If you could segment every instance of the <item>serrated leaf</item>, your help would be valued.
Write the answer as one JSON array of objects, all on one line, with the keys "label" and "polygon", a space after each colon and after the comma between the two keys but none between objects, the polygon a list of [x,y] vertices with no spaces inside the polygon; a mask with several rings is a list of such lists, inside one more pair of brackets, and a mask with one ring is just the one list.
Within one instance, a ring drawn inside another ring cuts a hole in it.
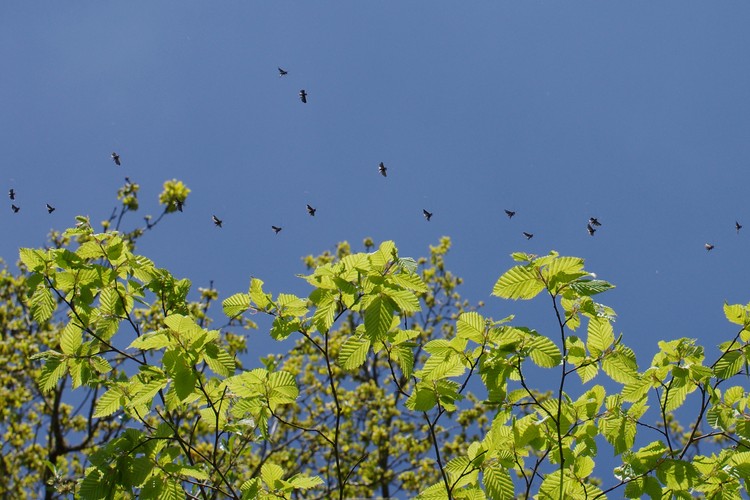
[{"label": "serrated leaf", "polygon": [[42,271],[45,266],[45,259],[40,250],[29,248],[19,248],[19,258],[28,269],[32,271]]},{"label": "serrated leaf", "polygon": [[164,329],[147,333],[135,339],[127,348],[143,349],[141,350],[159,349],[173,345],[175,341],[169,334],[169,330]]},{"label": "serrated leaf", "polygon": [[396,284],[397,284],[404,288],[417,292],[424,293],[428,291],[428,287],[424,282],[421,277],[416,274],[409,272],[402,272],[390,276],[389,280]]},{"label": "serrated leaf", "polygon": [[318,298],[317,307],[313,315],[313,322],[318,330],[323,333],[328,332],[332,325],[338,308],[338,304],[334,295],[330,292],[326,291],[322,296]]},{"label": "serrated leaf", "polygon": [[62,377],[66,374],[67,366],[60,357],[54,356],[46,357],[46,361],[39,375],[39,383],[43,392],[48,392],[55,388],[56,385]]},{"label": "serrated leaf", "polygon": [[488,467],[483,470],[483,481],[487,494],[491,499],[495,500],[514,499],[514,486],[509,472],[498,464],[494,464]]},{"label": "serrated leaf", "polygon": [[96,404],[96,408],[93,417],[96,418],[102,418],[110,415],[122,408],[122,393],[119,388],[113,387],[99,397]]},{"label": "serrated leaf", "polygon": [[413,374],[414,360],[414,353],[411,347],[407,345],[398,345],[393,348],[392,353],[395,358],[397,363],[401,370],[404,377],[409,378]]},{"label": "serrated leaf", "polygon": [[278,341],[284,340],[292,334],[300,329],[301,324],[299,319],[295,318],[285,318],[278,316],[273,321],[271,330],[269,333],[271,337]]},{"label": "serrated leaf", "polygon": [[742,325],[744,326],[748,324],[748,313],[745,307],[739,304],[728,305],[730,304],[724,302],[723,309],[726,317],[728,321],[732,323]]},{"label": "serrated leaf", "polygon": [[234,357],[226,350],[213,343],[209,343],[205,345],[204,359],[206,363],[213,372],[224,377],[231,375],[234,371],[236,367],[236,362]]},{"label": "serrated leaf", "polygon": [[419,301],[414,292],[407,290],[398,290],[386,286],[382,288],[382,292],[393,300],[393,301],[398,307],[401,312],[416,312],[422,310]]},{"label": "serrated leaf", "polygon": [[552,368],[558,366],[562,360],[562,355],[558,347],[549,338],[539,335],[533,338],[530,344],[529,356],[536,365],[543,368]]},{"label": "serrated leaf", "polygon": [[480,345],[484,343],[485,319],[479,314],[473,311],[462,313],[457,320],[457,335],[462,338],[468,339],[473,341]]},{"label": "serrated leaf", "polygon": [[250,302],[250,295],[243,293],[236,293],[223,301],[222,306],[224,314],[229,318],[233,318],[243,313],[249,308]]},{"label": "serrated leaf", "polygon": [[340,366],[347,370],[352,370],[358,368],[365,362],[371,343],[369,339],[356,336],[350,336],[343,344],[339,353],[338,362]]},{"label": "serrated leaf", "polygon": [[209,480],[209,475],[201,467],[197,465],[193,466],[189,466],[181,465],[177,471],[177,473],[183,476],[189,477],[200,480]]},{"label": "serrated leaf", "polygon": [[516,266],[512,268],[505,273],[498,279],[493,288],[492,295],[509,299],[520,299],[527,300],[533,298],[545,289],[545,286],[537,274],[537,269],[531,265],[526,266]]},{"label": "serrated leaf", "polygon": [[38,287],[35,291],[30,300],[31,311],[34,319],[37,323],[42,323],[48,320],[52,315],[56,307],[55,301],[49,289],[45,287]]},{"label": "serrated leaf", "polygon": [[685,401],[690,389],[690,386],[684,385],[672,384],[669,388],[669,390],[663,390],[661,397],[661,403],[665,412],[671,412],[680,407]]},{"label": "serrated leaf", "polygon": [[294,375],[289,372],[283,371],[278,371],[270,374],[268,378],[268,386],[270,390],[268,396],[269,405],[274,409],[277,405],[292,403],[299,396],[299,390],[294,379]]},{"label": "serrated leaf", "polygon": [[605,351],[611,347],[615,339],[613,329],[611,324],[606,318],[591,318],[588,323],[587,338],[587,348],[593,357],[599,357]]},{"label": "serrated leaf", "polygon": [[63,330],[60,340],[60,347],[63,353],[69,355],[75,354],[82,342],[82,331],[80,327],[73,322],[69,322]]},{"label": "serrated leaf", "polygon": [[585,280],[572,283],[570,286],[576,293],[582,296],[590,296],[604,292],[613,288],[615,288],[615,286],[604,280]]},{"label": "serrated leaf", "polygon": [[381,296],[377,296],[370,302],[365,311],[365,332],[371,341],[383,340],[388,332],[393,318],[393,307],[390,300]]},{"label": "serrated leaf", "polygon": [[728,379],[737,374],[742,368],[745,362],[741,352],[735,351],[731,351],[724,354],[716,363],[714,367],[714,372],[719,379]]},{"label": "serrated leaf", "polygon": [[422,383],[418,383],[415,389],[405,403],[406,407],[414,411],[427,411],[433,408],[437,403],[437,396],[434,390],[429,386]]},{"label": "serrated leaf", "polygon": [[278,465],[267,462],[262,465],[261,470],[261,477],[263,481],[269,489],[274,489],[276,481],[283,479],[284,470]]},{"label": "serrated leaf", "polygon": [[318,476],[309,476],[301,474],[298,474],[288,479],[288,481],[293,487],[297,489],[303,489],[307,490],[315,487],[324,484],[322,479]]}]

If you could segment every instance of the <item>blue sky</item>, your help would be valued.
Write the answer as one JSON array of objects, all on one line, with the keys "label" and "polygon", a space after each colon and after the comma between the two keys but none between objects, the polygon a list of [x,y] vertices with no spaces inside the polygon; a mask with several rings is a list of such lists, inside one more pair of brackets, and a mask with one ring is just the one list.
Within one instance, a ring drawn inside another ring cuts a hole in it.
[{"label": "blue sky", "polygon": [[[488,297],[495,281],[511,264],[511,251],[546,253],[552,249],[587,259],[587,268],[618,287],[602,299],[620,314],[616,329],[636,351],[642,368],[652,359],[656,338],[698,337],[710,348],[735,330],[723,319],[722,302],[749,302],[750,209],[747,199],[750,124],[749,3],[737,1],[423,2],[88,2],[8,3],[0,7],[0,163],[0,188],[17,190],[20,213],[0,209],[0,257],[14,263],[19,246],[41,246],[49,229],[70,226],[76,213],[106,220],[125,175],[141,185],[141,215],[157,212],[156,198],[165,179],[180,178],[192,189],[184,213],[171,216],[141,242],[140,252],[200,287],[213,280],[223,297],[246,289],[251,275],[264,279],[270,291],[309,292],[295,274],[304,272],[300,257],[321,252],[346,239],[360,250],[362,238],[394,239],[403,255],[420,256],[444,234],[454,238],[448,268],[465,279],[464,294],[473,301],[487,300],[483,313],[498,318],[517,312],[517,322],[545,331],[551,324],[549,306],[506,302]],[[604,224],[593,238],[586,233],[586,222],[593,215]],[[389,167],[386,180],[377,174],[381,160]],[[223,230],[212,226],[212,213],[224,220]],[[114,167],[111,151],[120,153],[123,167]],[[314,219],[305,212],[307,202],[319,209]],[[421,215],[423,207],[435,214],[428,224]],[[297,94],[305,88],[309,104],[301,104]],[[504,208],[518,211],[512,221],[504,217]],[[279,349],[269,341],[256,344],[261,349]],[[54,214],[46,214],[46,201],[58,207]],[[735,219],[748,226],[736,235]],[[284,227],[278,236],[271,231],[271,224]],[[280,79],[277,65],[290,73]],[[527,242],[521,231],[536,235]]]}]

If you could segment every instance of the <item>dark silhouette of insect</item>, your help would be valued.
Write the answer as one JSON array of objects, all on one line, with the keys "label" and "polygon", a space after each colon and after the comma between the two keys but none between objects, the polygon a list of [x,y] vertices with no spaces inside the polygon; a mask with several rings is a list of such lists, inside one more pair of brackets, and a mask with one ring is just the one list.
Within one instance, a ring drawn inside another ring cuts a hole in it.
[{"label": "dark silhouette of insect", "polygon": [[301,91],[300,89],[299,96],[300,98],[303,103],[307,103],[307,94],[305,90],[303,88]]},{"label": "dark silhouette of insect", "polygon": [[381,163],[380,161],[378,169],[380,174],[384,177],[387,177],[387,168],[382,161]]},{"label": "dark silhouette of insect", "polygon": [[308,204],[306,205],[307,211],[310,216],[315,216],[316,211],[317,209]]},{"label": "dark silhouette of insect", "polygon": [[281,77],[287,75],[288,73],[289,72],[279,67],[278,68],[279,76]]},{"label": "dark silhouette of insect", "polygon": [[596,230],[591,224],[587,224],[587,230],[590,236],[594,236]]},{"label": "dark silhouette of insect", "polygon": [[517,212],[513,211],[505,209],[504,211],[508,218],[512,218],[516,213]]},{"label": "dark silhouette of insect", "polygon": [[120,156],[115,152],[114,151],[111,155],[112,158],[116,165],[119,166],[121,165]]},{"label": "dark silhouette of insect", "polygon": [[428,222],[430,221],[432,216],[433,216],[433,213],[429,212],[425,209],[423,209],[423,214],[425,218]]},{"label": "dark silhouette of insect", "polygon": [[276,234],[278,234],[282,229],[283,228],[271,225],[272,229],[275,233]]},{"label": "dark silhouette of insect", "polygon": [[738,234],[740,230],[743,226],[740,223],[736,221],[735,224],[736,231]]},{"label": "dark silhouette of insect", "polygon": [[154,224],[151,223],[152,216],[148,215],[143,217],[146,224],[147,229],[151,229],[152,228]]},{"label": "dark silhouette of insect", "polygon": [[589,224],[593,226],[601,226],[601,224],[596,217],[591,217],[589,220]]},{"label": "dark silhouette of insect", "polygon": [[215,225],[221,228],[223,223],[224,222],[217,217],[218,216],[212,215],[212,219]]},{"label": "dark silhouette of insect", "polygon": [[13,204],[12,203],[11,207],[14,213],[18,213],[20,209],[21,208],[17,206]]},{"label": "dark silhouette of insect", "polygon": [[714,247],[714,245],[712,244],[706,243],[704,246],[707,251],[711,251]]},{"label": "dark silhouette of insect", "polygon": [[125,179],[125,181],[127,185],[131,185],[132,183],[129,177],[126,176]]},{"label": "dark silhouette of insect", "polygon": [[183,212],[183,210],[184,202],[180,200],[174,200],[174,203],[176,207],[179,212]]},{"label": "dark silhouette of insect", "polygon": [[525,232],[521,233],[527,238],[525,239],[530,240],[535,235],[532,233]]},{"label": "dark silhouette of insect", "polygon": [[11,201],[15,200],[16,193],[15,192],[13,188],[12,187],[9,191],[9,197]]},{"label": "dark silhouette of insect", "polygon": [[47,203],[46,206],[48,213],[50,214],[56,210],[56,208]]}]

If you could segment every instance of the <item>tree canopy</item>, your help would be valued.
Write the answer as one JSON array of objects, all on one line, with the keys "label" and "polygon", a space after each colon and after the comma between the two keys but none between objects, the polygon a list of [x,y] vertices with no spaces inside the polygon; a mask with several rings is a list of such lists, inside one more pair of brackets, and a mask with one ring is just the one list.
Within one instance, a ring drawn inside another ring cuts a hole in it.
[{"label": "tree canopy", "polygon": [[[726,304],[723,311],[732,327],[711,354],[690,337],[658,342],[658,353],[644,367],[613,326],[617,313],[600,300],[613,285],[591,274],[579,257],[514,253],[511,267],[499,275],[492,290],[493,300],[546,300],[556,328],[552,331],[482,314],[483,304],[471,304],[460,296],[461,280],[446,268],[451,239],[444,237],[421,258],[402,256],[394,242],[365,240],[361,253],[342,242],[331,252],[305,258],[309,295],[269,292],[261,278],[249,278],[248,290],[222,296],[211,285],[193,294],[191,280],[174,275],[137,251],[137,240],[184,204],[190,190],[178,181],[169,181],[159,198],[163,212],[130,232],[121,229],[125,214],[138,210],[138,184],[127,183],[119,193],[121,205],[98,232],[87,217],[61,233],[52,232],[47,248],[20,248],[19,272],[0,272],[2,439],[0,494],[5,497],[88,498],[326,498],[385,497],[430,499],[663,497],[743,498],[750,475],[750,418],[747,387],[750,328],[750,305]],[[280,343],[280,354],[258,358],[251,348],[253,336],[267,334]],[[554,382],[550,391],[530,382],[537,373]],[[617,467],[602,471],[602,456],[617,456]],[[268,332],[255,331],[261,317],[268,318]]]}]

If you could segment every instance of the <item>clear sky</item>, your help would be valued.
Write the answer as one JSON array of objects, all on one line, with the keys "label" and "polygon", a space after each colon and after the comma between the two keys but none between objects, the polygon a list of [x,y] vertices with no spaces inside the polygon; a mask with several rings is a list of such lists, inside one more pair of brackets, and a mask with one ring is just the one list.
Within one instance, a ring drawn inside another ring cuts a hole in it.
[{"label": "clear sky", "polygon": [[[360,251],[362,238],[394,239],[403,256],[420,256],[444,234],[454,238],[448,268],[465,279],[464,294],[473,301],[487,300],[483,314],[497,318],[518,312],[517,322],[544,331],[551,315],[546,300],[535,306],[489,298],[495,279],[512,264],[511,251],[546,253],[552,249],[585,258],[589,269],[618,286],[601,299],[620,314],[615,328],[636,351],[642,368],[652,359],[657,338],[697,337],[711,346],[735,331],[723,318],[722,303],[750,302],[750,207],[748,203],[750,135],[749,1],[521,1],[488,2],[243,2],[239,1],[7,2],[0,8],[0,189],[15,188],[21,212],[0,209],[0,257],[15,263],[18,246],[41,246],[49,229],[69,227],[77,213],[106,220],[125,176],[142,185],[140,216],[157,212],[156,197],[164,180],[178,177],[192,189],[184,213],[171,216],[143,240],[138,250],[198,287],[213,279],[223,298],[247,288],[251,274],[264,280],[269,291],[308,294],[308,287],[293,275],[304,272],[300,257],[332,248],[345,239]],[[593,238],[587,234],[586,221],[595,215],[603,224]],[[276,347],[261,330],[258,356]],[[212,213],[225,221],[222,229],[212,226]],[[121,154],[122,167],[113,165],[111,151]],[[319,210],[313,219],[305,211],[307,202]],[[388,168],[387,179],[377,173],[381,160]],[[308,91],[308,104],[300,103],[299,89]],[[422,216],[423,208],[435,214],[429,223]],[[507,208],[518,212],[510,221],[502,211]],[[735,233],[735,219],[748,228]],[[58,208],[47,215],[46,202]],[[271,224],[284,228],[275,236]]]}]

